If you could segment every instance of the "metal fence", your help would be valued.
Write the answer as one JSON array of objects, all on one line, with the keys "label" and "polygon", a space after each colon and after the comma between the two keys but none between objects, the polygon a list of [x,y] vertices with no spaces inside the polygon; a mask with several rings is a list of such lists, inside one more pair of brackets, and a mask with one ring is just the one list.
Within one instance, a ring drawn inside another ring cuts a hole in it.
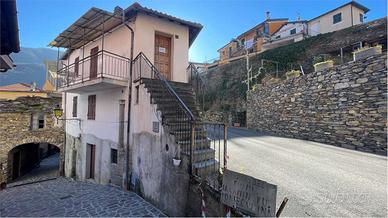
[{"label": "metal fence", "polygon": [[62,88],[68,86],[104,77],[114,79],[125,80],[129,79],[130,59],[110,52],[108,51],[102,50],[95,54],[74,62],[72,64],[63,66],[58,72],[57,85],[58,88]]}]

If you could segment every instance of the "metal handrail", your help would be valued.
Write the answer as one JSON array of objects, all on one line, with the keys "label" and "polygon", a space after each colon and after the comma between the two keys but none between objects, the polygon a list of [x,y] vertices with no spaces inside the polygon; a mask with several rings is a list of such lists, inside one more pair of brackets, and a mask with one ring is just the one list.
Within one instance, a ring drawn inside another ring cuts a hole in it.
[{"label": "metal handrail", "polygon": [[124,56],[119,55],[106,50],[100,50],[95,54],[85,57],[81,59],[77,62],[73,62],[73,63],[68,65],[64,64],[64,66],[60,69],[58,70],[58,74],[59,73],[66,70],[66,69],[71,68],[71,67],[76,65],[77,64],[81,64],[86,61],[93,57],[98,56],[101,54],[104,55],[102,54],[106,53],[113,56],[124,59],[128,61],[130,61],[130,59]]},{"label": "metal handrail", "polygon": [[[163,74],[161,74],[158,70],[144,54],[143,52],[140,52],[136,57],[133,62],[134,64],[138,59],[143,58],[146,62],[149,67],[150,67],[152,71],[155,75],[162,83],[164,86],[169,92],[177,101],[179,105],[189,117],[192,123],[193,122],[197,121],[193,113],[192,112],[178,95],[175,91],[171,86],[170,84]],[[133,82],[134,81],[135,81],[142,78],[141,75],[141,71],[139,77],[140,78],[134,78]]]}]

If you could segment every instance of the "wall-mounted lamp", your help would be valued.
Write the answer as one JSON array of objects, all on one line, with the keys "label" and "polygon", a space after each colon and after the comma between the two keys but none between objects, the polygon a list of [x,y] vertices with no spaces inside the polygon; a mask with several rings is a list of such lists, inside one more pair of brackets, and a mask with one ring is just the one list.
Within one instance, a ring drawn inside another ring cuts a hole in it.
[{"label": "wall-mounted lamp", "polygon": [[57,120],[57,124],[59,120],[75,120],[79,121],[79,125],[81,121],[82,120],[78,118],[66,119],[61,118],[63,115],[63,110],[58,104],[53,110],[54,115]]}]

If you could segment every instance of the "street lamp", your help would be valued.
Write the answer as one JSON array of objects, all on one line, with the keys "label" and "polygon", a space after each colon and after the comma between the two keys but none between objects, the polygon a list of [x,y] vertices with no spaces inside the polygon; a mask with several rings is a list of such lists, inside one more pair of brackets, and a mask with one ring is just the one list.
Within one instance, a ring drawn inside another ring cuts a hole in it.
[{"label": "street lamp", "polygon": [[61,118],[59,117],[62,117],[63,113],[63,109],[58,106],[60,105],[57,105],[53,110],[54,116],[56,117],[57,121]]},{"label": "street lamp", "polygon": [[58,121],[61,120],[75,120],[79,121],[80,124],[81,120],[82,119],[76,118],[71,119],[61,118],[63,115],[63,109],[58,105],[53,109],[53,113],[56,119],[57,119],[57,123],[58,125]]}]

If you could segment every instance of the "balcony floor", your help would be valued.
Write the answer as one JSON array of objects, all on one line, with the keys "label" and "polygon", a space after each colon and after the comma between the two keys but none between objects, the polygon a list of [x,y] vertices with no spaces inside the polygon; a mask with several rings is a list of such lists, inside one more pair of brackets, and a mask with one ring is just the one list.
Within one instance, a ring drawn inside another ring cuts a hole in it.
[{"label": "balcony floor", "polygon": [[97,78],[92,80],[71,84],[68,86],[59,88],[58,91],[61,92],[65,92],[79,93],[88,92],[106,89],[123,87],[127,87],[128,85],[128,80],[126,79],[121,79],[123,80],[109,78],[103,77],[105,78]]}]

